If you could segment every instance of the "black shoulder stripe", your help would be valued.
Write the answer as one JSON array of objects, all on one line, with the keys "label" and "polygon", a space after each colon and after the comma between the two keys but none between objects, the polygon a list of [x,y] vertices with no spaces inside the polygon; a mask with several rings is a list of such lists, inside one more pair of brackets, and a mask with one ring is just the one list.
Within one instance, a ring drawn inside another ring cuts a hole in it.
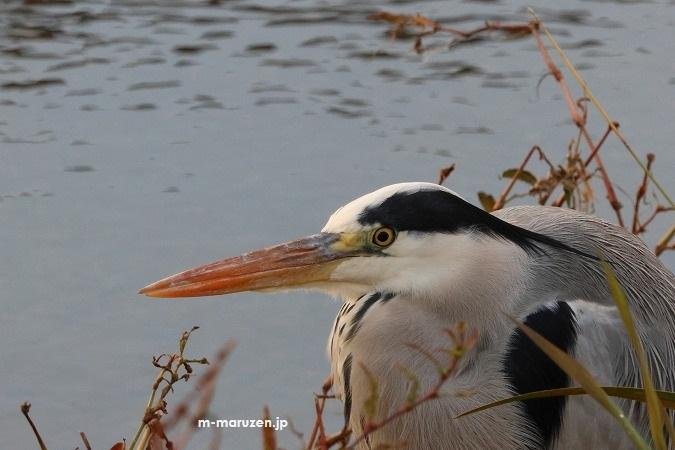
[{"label": "black shoulder stripe", "polygon": [[444,190],[422,190],[411,192],[397,192],[376,206],[366,208],[359,216],[358,220],[361,225],[383,224],[392,227],[398,231],[406,231],[452,233],[465,230],[477,231],[512,242],[531,254],[546,253],[541,244],[567,251],[583,256],[598,259],[592,255],[571,247],[553,238],[521,228],[504,221],[489,213]]},{"label": "black shoulder stripe", "polygon": [[[570,383],[569,377],[520,330],[516,330],[511,336],[503,362],[503,371],[515,395],[541,390],[568,387]],[[528,316],[524,323],[542,335],[556,346],[569,353],[576,343],[577,329],[575,314],[566,302],[558,302],[552,307],[545,307]],[[524,411],[527,417],[539,432],[542,448],[550,448],[560,430],[566,402],[565,397],[535,399],[522,402]]]},{"label": "black shoulder stripe", "polygon": [[352,397],[350,381],[351,377],[352,361],[352,356],[353,355],[349,354],[343,363],[342,372],[343,370],[344,390],[344,416],[345,424],[349,424],[350,414],[351,416]]}]

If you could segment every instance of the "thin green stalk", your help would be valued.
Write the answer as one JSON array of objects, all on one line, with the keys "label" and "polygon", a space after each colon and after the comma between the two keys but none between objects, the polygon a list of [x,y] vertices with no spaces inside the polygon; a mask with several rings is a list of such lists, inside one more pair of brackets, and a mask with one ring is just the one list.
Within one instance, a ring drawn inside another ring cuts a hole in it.
[{"label": "thin green stalk", "polygon": [[610,291],[619,311],[620,315],[634,351],[637,357],[640,369],[640,376],[645,393],[650,428],[651,434],[654,444],[658,450],[666,450],[667,446],[663,432],[664,428],[663,406],[657,395],[651,375],[646,354],[643,346],[634,324],[627,299],[611,267],[606,261],[602,260],[601,262],[607,278]]},{"label": "thin green stalk", "polygon": [[[582,387],[569,387],[567,388],[560,388],[537,391],[530,392],[498,400],[472,409],[456,416],[458,418],[477,413],[489,409],[511,403],[535,399],[585,395],[589,395]],[[609,396],[625,399],[646,402],[644,389],[631,387],[609,386],[600,386]],[[655,391],[666,408],[675,409],[675,392],[665,391]]]},{"label": "thin green stalk", "polygon": [[[137,442],[143,431],[147,428],[147,424],[144,423],[144,416],[141,420],[141,423],[134,436],[134,437],[129,446],[129,450],[134,450]],[[153,389],[144,410],[144,413],[150,408],[152,407],[158,389]],[[153,385],[157,384],[160,379],[165,375],[166,369],[161,369],[158,374]],[[144,446],[139,448],[144,449]]]}]

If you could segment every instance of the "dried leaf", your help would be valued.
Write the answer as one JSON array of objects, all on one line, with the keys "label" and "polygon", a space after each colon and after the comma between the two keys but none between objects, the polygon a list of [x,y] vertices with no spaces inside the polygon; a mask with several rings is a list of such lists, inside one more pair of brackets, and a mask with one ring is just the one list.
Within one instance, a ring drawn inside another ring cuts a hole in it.
[{"label": "dried leaf", "polygon": [[374,418],[377,412],[377,407],[379,400],[379,386],[378,382],[376,378],[368,368],[364,364],[360,363],[358,364],[364,372],[368,380],[369,387],[370,393],[368,397],[364,402],[363,408],[366,415],[369,419]]},{"label": "dried leaf", "polygon": [[490,194],[486,193],[482,191],[479,191],[478,194],[479,200],[485,211],[492,211],[495,204],[495,200],[493,196]]},{"label": "dried leaf", "polygon": [[515,176],[519,180],[529,184],[534,185],[537,181],[537,177],[530,172],[524,169],[511,168],[506,170],[502,173],[502,177],[507,178],[512,178]]},{"label": "dried leaf", "polygon": [[418,376],[408,368],[404,366],[400,366],[400,368],[409,383],[408,391],[406,397],[406,403],[411,404],[415,402],[418,398],[419,394],[420,382]]},{"label": "dried leaf", "polygon": [[439,172],[439,178],[437,184],[442,185],[444,182],[450,175],[455,169],[456,166],[454,162],[452,164],[446,167],[442,168]]}]

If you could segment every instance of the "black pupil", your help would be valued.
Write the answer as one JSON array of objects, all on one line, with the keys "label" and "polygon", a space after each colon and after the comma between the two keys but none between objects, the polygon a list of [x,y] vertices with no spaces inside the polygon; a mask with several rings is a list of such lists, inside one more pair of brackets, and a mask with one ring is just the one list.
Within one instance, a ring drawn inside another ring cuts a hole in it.
[{"label": "black pupil", "polygon": [[390,236],[389,232],[383,230],[383,231],[378,232],[376,237],[377,237],[378,242],[383,243],[385,243],[389,240]]}]

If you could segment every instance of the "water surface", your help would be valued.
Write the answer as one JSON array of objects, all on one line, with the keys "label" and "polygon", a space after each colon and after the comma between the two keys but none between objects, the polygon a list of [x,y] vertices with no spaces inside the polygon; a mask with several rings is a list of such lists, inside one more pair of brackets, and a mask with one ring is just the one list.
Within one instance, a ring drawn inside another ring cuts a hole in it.
[{"label": "water surface", "polygon": [[[155,373],[149,356],[173,349],[179,331],[200,324],[190,346],[197,356],[212,354],[228,337],[240,342],[220,381],[212,413],[227,418],[258,416],[266,403],[275,415],[289,415],[300,430],[308,430],[313,416],[312,396],[329,370],[322,348],[338,303],[313,294],[244,294],[221,298],[181,301],[152,301],[135,295],[138,288],[166,274],[249,249],[316,232],[336,206],[380,186],[406,180],[435,180],[439,167],[458,163],[448,185],[473,200],[478,190],[499,191],[501,170],[514,165],[531,145],[539,144],[559,160],[574,133],[556,85],[549,76],[536,88],[545,71],[532,40],[490,39],[416,56],[409,41],[387,40],[386,26],[367,22],[367,15],[377,10],[420,12],[466,30],[486,20],[526,21],[526,1],[450,2],[231,1],[222,2],[83,1],[36,5],[7,1],[0,5],[0,278],[2,297],[0,364],[0,448],[31,448],[34,440],[17,407],[25,400],[33,402],[33,416],[51,449],[79,446],[78,431],[86,431],[94,446],[102,448],[133,433]],[[673,102],[675,95],[675,10],[671,2],[602,1],[545,2],[537,8],[638,151],[657,153],[657,176],[674,193]],[[630,194],[640,174],[621,146],[614,140],[603,150],[606,165]],[[254,429],[224,433],[224,448],[259,448],[259,435]],[[294,449],[295,439],[288,431],[280,436],[284,445]],[[338,424],[339,407],[327,413]],[[675,263],[672,253],[665,258],[672,269]],[[612,217],[604,207],[597,213]]]}]

